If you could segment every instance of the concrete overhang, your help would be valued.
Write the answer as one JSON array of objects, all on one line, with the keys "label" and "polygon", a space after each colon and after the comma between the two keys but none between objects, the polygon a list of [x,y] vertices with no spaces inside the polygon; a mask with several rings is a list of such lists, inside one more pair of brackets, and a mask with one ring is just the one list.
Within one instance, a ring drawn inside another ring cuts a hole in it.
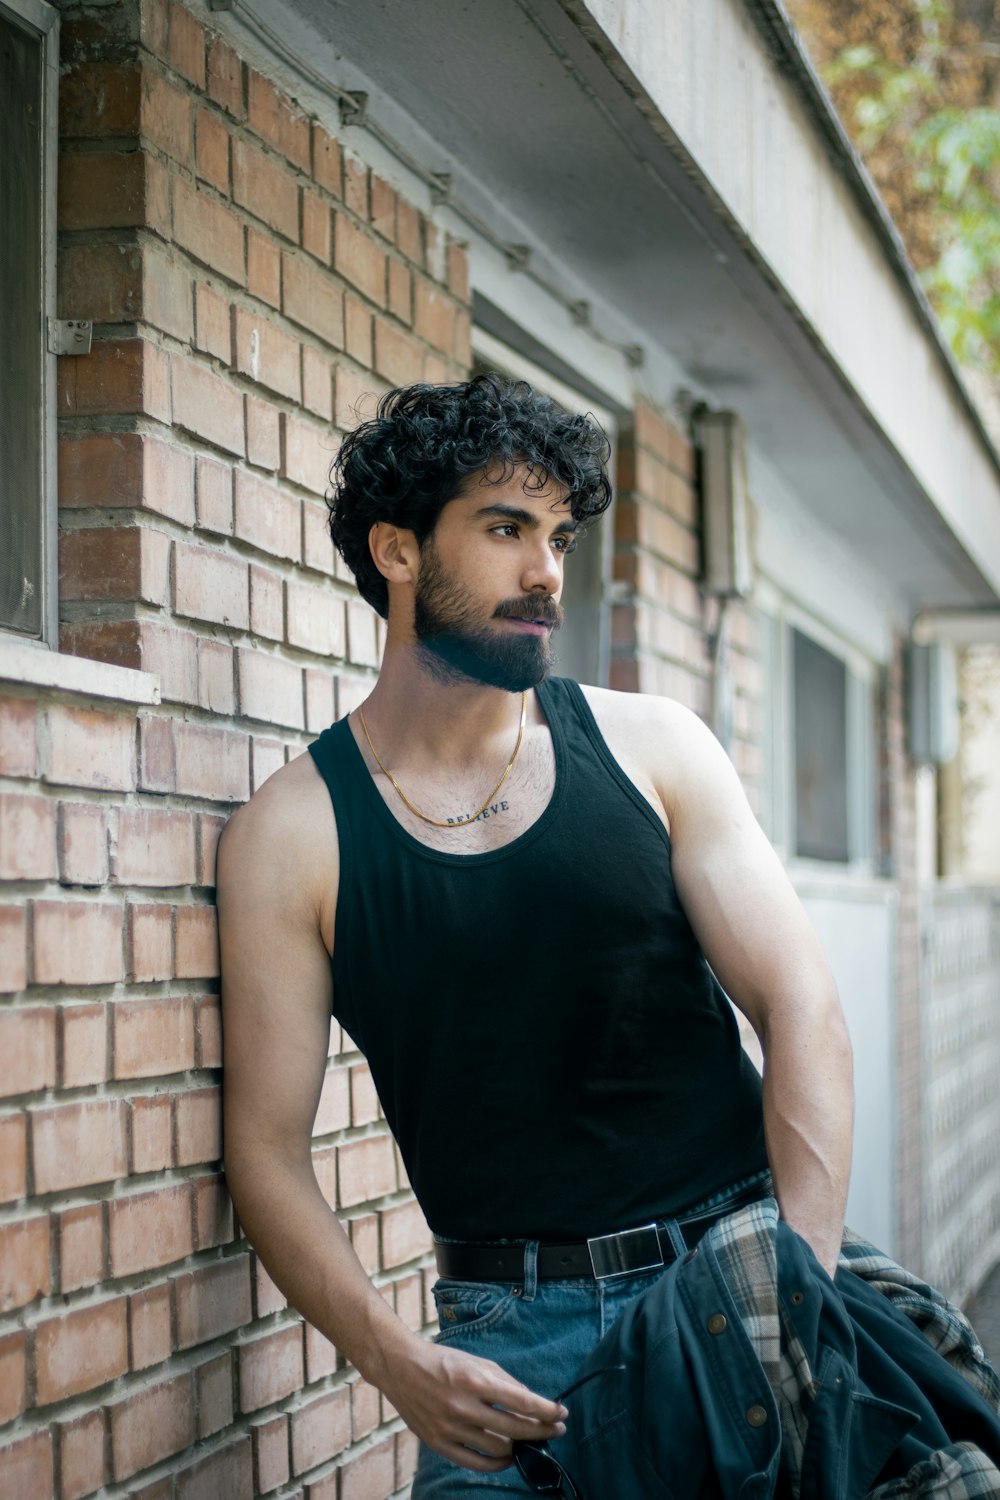
[{"label": "concrete overhang", "polygon": [[[887,576],[909,608],[983,606],[1000,598],[1000,465],[971,400],[936,335],[905,267],[865,210],[859,179],[831,154],[827,125],[777,61],[759,24],[759,0],[313,0],[214,0],[213,24],[263,49],[287,70],[300,98],[318,108],[325,89],[331,115],[342,91],[365,92],[370,125],[339,130],[348,149],[355,128],[395,152],[404,178],[431,186],[448,174],[450,202],[438,213],[457,232],[470,225],[497,245],[527,245],[539,277],[598,310],[617,341],[667,352],[693,391],[744,416],[751,440],[805,506]],[[502,309],[489,297],[479,299],[484,318],[509,319],[514,298]],[[662,398],[672,392],[653,389],[652,359],[635,384]],[[594,391],[615,405],[616,394],[596,377]],[[541,344],[525,352],[546,363]]]}]

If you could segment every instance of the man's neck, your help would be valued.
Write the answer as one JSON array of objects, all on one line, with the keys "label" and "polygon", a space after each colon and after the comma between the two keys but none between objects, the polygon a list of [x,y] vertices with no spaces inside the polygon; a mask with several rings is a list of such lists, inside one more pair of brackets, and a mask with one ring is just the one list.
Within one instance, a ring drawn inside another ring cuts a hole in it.
[{"label": "man's neck", "polygon": [[380,757],[386,765],[408,764],[417,769],[451,765],[464,769],[480,757],[495,755],[497,742],[515,736],[521,708],[521,695],[459,677],[447,682],[430,669],[417,646],[387,644],[379,677],[365,704],[365,723]]}]

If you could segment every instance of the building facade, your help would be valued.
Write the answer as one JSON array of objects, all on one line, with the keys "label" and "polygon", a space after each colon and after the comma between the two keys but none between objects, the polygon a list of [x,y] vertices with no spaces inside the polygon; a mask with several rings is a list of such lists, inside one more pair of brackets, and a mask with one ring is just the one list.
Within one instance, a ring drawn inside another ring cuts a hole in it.
[{"label": "building facade", "polygon": [[[242,1235],[223,1184],[214,851],[228,813],[366,693],[378,669],[383,630],[330,548],[323,497],[339,439],[389,386],[501,367],[600,417],[614,446],[615,507],[571,563],[561,667],[584,680],[677,698],[708,719],[724,741],[832,956],[856,1046],[860,1117],[850,1220],[908,1261],[968,1293],[1000,1254],[1000,1192],[989,1153],[997,1043],[987,1018],[998,985],[995,902],[933,885],[933,772],[916,765],[908,726],[911,623],[922,612],[996,607],[1000,588],[1000,469],[992,446],[777,5],[752,0],[551,0],[465,8],[434,0],[371,8],[311,0],[0,2],[0,37],[11,116],[3,279],[2,452],[8,476],[0,603],[0,1488],[23,1500],[108,1496],[379,1500],[407,1493],[416,1444],[384,1401],[289,1307]],[[432,1326],[428,1240],[359,1053],[335,1025],[314,1136],[317,1179],[385,1296],[413,1329]]]}]

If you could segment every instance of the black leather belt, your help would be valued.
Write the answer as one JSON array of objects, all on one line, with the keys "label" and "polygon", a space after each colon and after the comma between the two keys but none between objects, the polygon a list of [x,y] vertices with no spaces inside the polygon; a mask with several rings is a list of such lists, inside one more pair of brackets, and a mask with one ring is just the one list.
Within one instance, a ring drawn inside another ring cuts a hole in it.
[{"label": "black leather belt", "polygon": [[[600,1236],[575,1244],[539,1244],[536,1273],[541,1280],[586,1277],[601,1279],[635,1274],[672,1264],[678,1254],[666,1229],[656,1223],[621,1232]],[[435,1241],[435,1255],[440,1276],[455,1280],[524,1282],[524,1244],[506,1245]],[[737,1206],[731,1203],[715,1212],[674,1222],[688,1251],[693,1250],[704,1233]]]}]

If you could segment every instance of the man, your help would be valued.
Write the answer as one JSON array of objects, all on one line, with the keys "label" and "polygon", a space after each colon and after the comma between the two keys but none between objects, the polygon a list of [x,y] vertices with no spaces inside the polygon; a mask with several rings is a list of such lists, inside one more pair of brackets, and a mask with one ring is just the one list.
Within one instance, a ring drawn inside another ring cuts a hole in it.
[{"label": "man", "polygon": [[[584,688],[550,677],[564,566],[585,524],[607,507],[606,442],[593,423],[495,375],[451,387],[415,387],[383,397],[377,416],[348,436],[337,462],[330,530],[366,597],[389,623],[381,673],[364,705],[263,786],[227,827],[219,857],[225,1048],[225,1151],[228,1182],[247,1233],[290,1301],[380,1389],[423,1443],[414,1500],[438,1500],[487,1488],[531,1493],[511,1464],[514,1441],[560,1438],[568,1411],[554,1399],[619,1310],[727,1208],[767,1189],[769,1167],[783,1215],[831,1273],[839,1250],[850,1157],[852,1102],[850,1046],[832,979],[816,938],[720,747],[696,716],[671,701]],[[432,1345],[404,1327],[369,1281],[314,1181],[310,1135],[325,1066],[330,1008],[365,1052],[415,1190],[438,1241],[440,1340]],[[750,1020],[764,1048],[764,1089],[745,1057],[721,985]]]}]

